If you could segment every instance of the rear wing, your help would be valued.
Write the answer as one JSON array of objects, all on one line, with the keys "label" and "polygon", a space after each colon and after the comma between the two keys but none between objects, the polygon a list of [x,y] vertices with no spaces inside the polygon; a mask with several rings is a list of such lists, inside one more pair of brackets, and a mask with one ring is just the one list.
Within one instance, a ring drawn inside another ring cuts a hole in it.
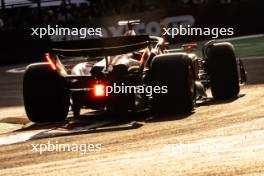
[{"label": "rear wing", "polygon": [[109,56],[123,54],[135,51],[146,48],[150,43],[150,39],[148,35],[141,35],[139,36],[123,36],[119,37],[101,38],[96,39],[80,40],[67,41],[51,42],[50,46],[48,53],[56,55],[57,54],[67,56]]}]

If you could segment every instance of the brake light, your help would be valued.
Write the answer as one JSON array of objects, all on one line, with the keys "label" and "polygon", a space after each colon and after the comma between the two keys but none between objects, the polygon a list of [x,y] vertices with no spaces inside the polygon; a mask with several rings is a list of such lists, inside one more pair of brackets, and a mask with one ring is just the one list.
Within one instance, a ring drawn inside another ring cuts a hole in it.
[{"label": "brake light", "polygon": [[95,84],[94,87],[94,96],[96,97],[100,97],[105,96],[106,90],[106,86],[103,84]]},{"label": "brake light", "polygon": [[49,54],[45,54],[45,58],[46,60],[49,64],[53,70],[56,70],[56,66],[55,63],[53,63],[52,59]]}]

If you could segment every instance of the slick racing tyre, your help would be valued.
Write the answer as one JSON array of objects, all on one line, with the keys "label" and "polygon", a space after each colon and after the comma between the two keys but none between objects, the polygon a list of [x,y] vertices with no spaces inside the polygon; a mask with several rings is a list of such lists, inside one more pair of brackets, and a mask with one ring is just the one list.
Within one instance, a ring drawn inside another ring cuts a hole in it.
[{"label": "slick racing tyre", "polygon": [[51,69],[47,63],[40,64],[33,64],[28,67],[24,75],[23,86],[23,90],[24,104],[26,112],[28,117],[31,121],[39,123],[48,122],[53,122],[64,121],[67,116],[69,109],[69,94],[65,88],[63,78],[55,71]]},{"label": "slick racing tyre", "polygon": [[215,99],[228,99],[237,97],[238,94],[240,90],[239,83],[239,79],[236,59],[233,46],[229,43],[217,43],[211,45],[207,47],[206,52],[207,67],[210,79],[211,86],[211,90],[212,94]]},{"label": "slick racing tyre", "polygon": [[152,86],[167,86],[167,93],[163,93],[155,94],[153,96],[152,104],[152,108],[154,112],[177,113],[185,113],[190,112],[194,109],[196,93],[195,86],[194,73],[191,60],[186,54],[166,54],[154,57],[151,65],[150,72],[150,81]]}]

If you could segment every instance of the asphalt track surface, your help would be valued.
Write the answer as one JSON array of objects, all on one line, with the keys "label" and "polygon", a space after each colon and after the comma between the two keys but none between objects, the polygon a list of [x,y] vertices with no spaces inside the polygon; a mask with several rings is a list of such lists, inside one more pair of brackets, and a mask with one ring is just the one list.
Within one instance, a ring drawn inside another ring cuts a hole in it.
[{"label": "asphalt track surface", "polygon": [[[147,113],[142,113],[124,117],[110,116],[94,112],[86,112],[78,119],[69,118],[67,122],[63,123],[37,125],[31,123],[26,119],[21,96],[22,74],[5,73],[8,68],[0,68],[0,154],[0,175],[160,175],[194,175],[198,176],[211,175],[264,175],[264,59],[248,59],[244,61],[248,75],[248,84],[241,87],[240,95],[237,99],[226,101],[216,101],[212,99],[203,103],[199,103],[193,114],[152,116]],[[55,143],[81,146],[85,144],[100,144],[101,151],[88,151],[85,155],[78,151],[46,151],[41,153],[34,151],[32,145],[42,144]]]}]

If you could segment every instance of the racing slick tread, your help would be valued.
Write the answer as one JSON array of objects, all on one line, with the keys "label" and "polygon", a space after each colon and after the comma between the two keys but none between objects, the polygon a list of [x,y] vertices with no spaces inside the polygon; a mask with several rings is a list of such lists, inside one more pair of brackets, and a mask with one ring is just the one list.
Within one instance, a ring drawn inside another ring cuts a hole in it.
[{"label": "racing slick tread", "polygon": [[152,86],[168,86],[168,92],[164,94],[154,94],[153,99],[152,106],[153,112],[170,113],[185,113],[190,112],[193,110],[195,102],[195,91],[194,76],[192,67],[191,60],[186,54],[166,54],[164,55],[156,56],[153,60],[150,70],[150,78]]},{"label": "racing slick tread", "polygon": [[43,63],[39,64],[33,64],[28,67],[25,73],[23,83],[23,92],[25,109],[28,117],[31,121],[39,123],[46,122],[53,122],[64,121],[67,116],[69,109],[69,94],[65,88],[63,80],[61,76],[55,71],[51,69],[47,63]]},{"label": "racing slick tread", "polygon": [[215,99],[225,99],[236,98],[240,90],[239,83],[239,79],[237,67],[236,59],[233,47],[230,43],[224,42],[226,43],[219,43],[210,45],[206,51],[206,52],[208,64],[208,72],[210,77],[211,83],[211,90],[212,94]]}]

